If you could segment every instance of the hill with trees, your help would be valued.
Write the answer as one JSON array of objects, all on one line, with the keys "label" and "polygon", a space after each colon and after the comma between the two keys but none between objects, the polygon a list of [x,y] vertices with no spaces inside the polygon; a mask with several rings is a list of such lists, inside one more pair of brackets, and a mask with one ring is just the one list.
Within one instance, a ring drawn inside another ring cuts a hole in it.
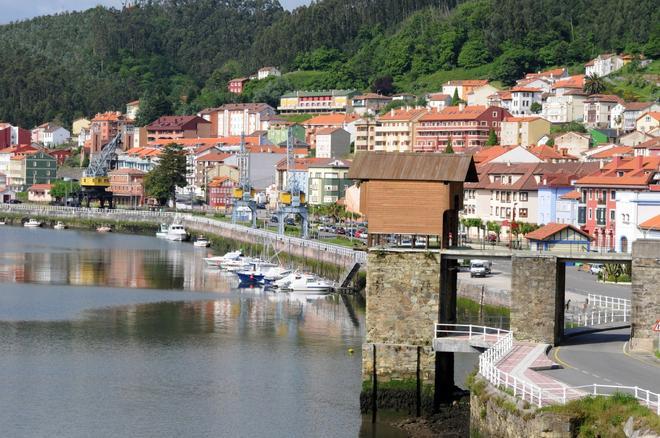
[{"label": "hill with trees", "polygon": [[[85,11],[48,16],[0,26],[0,47],[5,48],[0,76],[0,119],[28,127],[55,119],[67,124],[76,117],[108,110],[122,110],[125,103],[138,98],[159,111],[150,111],[148,119],[163,111],[183,114],[233,101],[263,101],[275,104],[282,93],[295,89],[350,88],[379,91],[384,93],[434,91],[446,80],[461,78],[487,78],[508,85],[525,73],[552,66],[567,65],[577,72],[583,62],[603,52],[626,52],[656,58],[660,55],[660,11],[653,0],[319,0],[290,12],[274,0],[140,0],[130,7],[119,9],[99,7]],[[250,82],[243,96],[228,94],[225,84],[233,77],[247,75],[266,65],[276,65],[286,73],[282,77]],[[656,95],[657,85],[644,83],[646,97]],[[632,93],[630,86],[610,88]]]}]

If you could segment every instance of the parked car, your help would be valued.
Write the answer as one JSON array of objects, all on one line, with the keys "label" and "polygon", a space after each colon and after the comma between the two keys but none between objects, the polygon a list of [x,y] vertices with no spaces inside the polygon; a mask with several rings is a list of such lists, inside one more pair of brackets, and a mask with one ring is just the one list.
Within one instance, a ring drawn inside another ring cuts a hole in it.
[{"label": "parked car", "polygon": [[285,224],[288,225],[292,226],[295,225],[295,220],[293,218],[289,217],[285,219]]},{"label": "parked car", "polygon": [[604,266],[603,264],[596,263],[592,263],[594,264],[591,264],[589,270],[592,275],[597,275],[603,272]]},{"label": "parked car", "polygon": [[482,260],[476,259],[471,261],[470,266],[470,277],[485,277],[491,273],[492,262],[488,260]]},{"label": "parked car", "polygon": [[336,230],[336,234],[343,235],[347,234],[346,233],[346,230],[342,227],[338,227]]},{"label": "parked car", "polygon": [[273,223],[278,223],[279,221],[277,216],[273,215],[272,217],[271,215],[270,222]]},{"label": "parked car", "polygon": [[12,204],[21,204],[22,202],[20,200],[16,199],[10,199],[5,203]]}]

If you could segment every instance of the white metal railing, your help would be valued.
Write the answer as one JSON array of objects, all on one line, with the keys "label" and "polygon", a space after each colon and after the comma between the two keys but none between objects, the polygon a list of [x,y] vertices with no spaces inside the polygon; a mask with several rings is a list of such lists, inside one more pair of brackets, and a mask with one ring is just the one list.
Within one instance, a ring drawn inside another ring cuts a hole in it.
[{"label": "white metal railing", "polygon": [[588,312],[571,314],[566,314],[566,323],[570,323],[585,327],[605,324],[617,322],[621,322],[625,323],[629,322],[630,314],[626,312],[604,309]]},{"label": "white metal railing", "polygon": [[514,343],[513,338],[513,332],[496,328],[463,324],[436,323],[435,328],[435,334],[436,338],[449,335],[456,336],[465,336],[470,339],[476,336],[483,337],[490,335],[495,336],[497,340],[492,346],[479,356],[479,374],[495,386],[535,406],[540,407],[552,404],[564,404],[569,401],[591,395],[597,395],[610,396],[616,393],[625,393],[633,395],[639,402],[660,415],[660,395],[639,387],[594,384],[574,387],[559,383],[540,386],[519,378],[498,368],[497,364],[512,351]]},{"label": "white metal railing", "polygon": [[631,300],[622,298],[606,296],[597,294],[588,294],[587,299],[589,305],[596,308],[618,310],[627,313],[631,312]]},{"label": "white metal railing", "polygon": [[453,336],[468,336],[468,340],[474,337],[484,338],[488,336],[495,336],[495,341],[499,340],[499,337],[506,335],[510,331],[499,328],[496,328],[478,325],[467,324],[437,323],[435,328],[436,338],[440,337],[439,334],[450,334]]}]

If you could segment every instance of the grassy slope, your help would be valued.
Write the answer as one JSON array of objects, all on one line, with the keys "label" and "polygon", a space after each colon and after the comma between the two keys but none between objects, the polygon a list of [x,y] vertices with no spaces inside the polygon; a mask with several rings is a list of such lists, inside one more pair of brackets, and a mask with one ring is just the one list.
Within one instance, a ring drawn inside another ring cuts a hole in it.
[{"label": "grassy slope", "polygon": [[606,79],[607,88],[606,93],[615,94],[623,98],[628,101],[640,100],[641,101],[652,101],[660,99],[660,69],[660,61],[655,60],[648,66],[638,71],[633,71],[627,66],[619,71],[609,75]]}]

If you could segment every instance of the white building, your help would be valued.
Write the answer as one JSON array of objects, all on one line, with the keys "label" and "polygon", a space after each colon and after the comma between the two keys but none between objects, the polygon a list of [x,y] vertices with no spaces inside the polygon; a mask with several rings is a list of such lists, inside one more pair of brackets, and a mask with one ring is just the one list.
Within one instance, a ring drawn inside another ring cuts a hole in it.
[{"label": "white building", "polygon": [[588,96],[582,90],[570,90],[561,95],[557,94],[549,95],[546,100],[542,103],[542,109],[541,116],[552,123],[567,123],[573,121],[582,121],[584,117],[584,102]]},{"label": "white building", "polygon": [[619,55],[613,54],[602,54],[585,64],[585,72],[587,76],[594,74],[601,77],[607,75],[620,69],[624,66],[624,60]]},{"label": "white building", "polygon": [[511,97],[511,105],[509,109],[509,112],[514,115],[528,115],[532,114],[531,108],[532,104],[536,103],[541,104],[541,97],[543,92],[540,88],[522,87],[518,86],[510,89]]},{"label": "white building", "polygon": [[498,89],[493,86],[489,84],[484,85],[475,87],[467,94],[467,106],[474,106],[479,105],[484,106],[488,106],[488,97],[493,94],[499,91]]},{"label": "white building", "polygon": [[198,115],[211,123],[212,134],[219,137],[238,136],[242,134],[248,135],[256,131],[268,130],[268,120],[275,115],[275,111],[270,105],[263,103],[242,103],[240,104],[227,104],[217,108],[207,109],[199,113]]},{"label": "white building", "polygon": [[620,102],[613,107],[611,111],[611,119],[610,128],[619,130],[625,132],[630,132],[636,130],[636,120],[643,114],[650,111],[660,111],[660,105],[654,102]]},{"label": "white building", "polygon": [[591,139],[589,135],[576,132],[567,132],[558,136],[554,140],[555,146],[559,149],[565,149],[568,154],[579,157],[590,149]]},{"label": "white building", "polygon": [[612,109],[618,104],[624,102],[618,96],[612,95],[594,94],[587,98],[584,103],[584,124],[590,128],[608,128],[611,126],[612,116]]},{"label": "white building", "polygon": [[260,80],[264,79],[270,76],[281,76],[281,74],[280,70],[275,67],[263,67],[258,70],[257,75],[257,79]]},{"label": "white building", "polygon": [[341,128],[324,128],[316,131],[316,158],[338,158],[346,156],[350,154],[350,148],[351,136],[349,132]]},{"label": "white building", "polygon": [[71,137],[70,132],[66,129],[60,126],[49,124],[49,126],[44,129],[41,135],[41,143],[45,146],[49,148],[55,147],[68,142]]},{"label": "white building", "polygon": [[434,109],[439,111],[443,109],[451,104],[452,96],[442,93],[431,93],[426,96],[427,103],[426,107],[432,110]]},{"label": "white building", "polygon": [[[660,192],[639,192],[617,191],[616,198],[616,207],[615,250],[618,252],[630,252],[632,247],[632,242],[638,239],[647,238],[660,239]],[[654,222],[658,224],[653,226]]]}]

